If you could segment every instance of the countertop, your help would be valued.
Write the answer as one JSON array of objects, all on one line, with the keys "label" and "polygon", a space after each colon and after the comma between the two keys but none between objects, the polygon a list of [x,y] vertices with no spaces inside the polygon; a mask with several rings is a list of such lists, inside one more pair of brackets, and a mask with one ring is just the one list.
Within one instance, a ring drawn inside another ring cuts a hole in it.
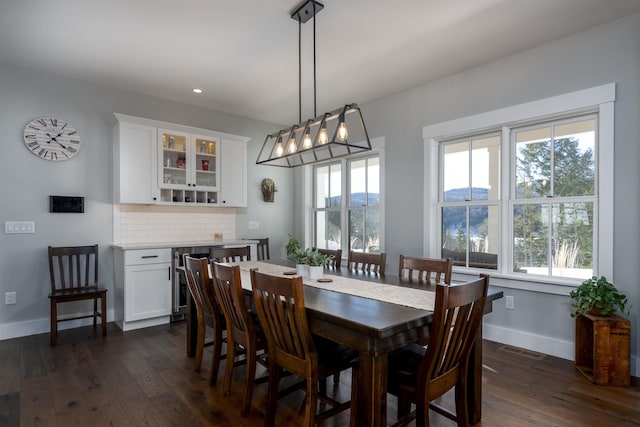
[{"label": "countertop", "polygon": [[205,241],[185,241],[138,243],[115,243],[111,245],[111,247],[123,250],[150,249],[165,248],[203,247],[225,246],[232,245],[246,245],[258,243],[258,240],[244,239],[236,239],[232,240],[221,240],[217,241],[213,240]]}]

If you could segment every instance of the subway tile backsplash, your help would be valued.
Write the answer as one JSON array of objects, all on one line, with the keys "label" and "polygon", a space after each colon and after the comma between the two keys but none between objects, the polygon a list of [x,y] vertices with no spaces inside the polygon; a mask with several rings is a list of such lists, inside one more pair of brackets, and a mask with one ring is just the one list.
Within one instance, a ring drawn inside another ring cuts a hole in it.
[{"label": "subway tile backsplash", "polygon": [[198,241],[209,240],[214,241],[214,233],[222,233],[224,240],[235,239],[236,221],[235,209],[203,207],[194,207],[154,205],[120,205],[116,204],[113,209],[114,231],[113,242],[117,244]]}]

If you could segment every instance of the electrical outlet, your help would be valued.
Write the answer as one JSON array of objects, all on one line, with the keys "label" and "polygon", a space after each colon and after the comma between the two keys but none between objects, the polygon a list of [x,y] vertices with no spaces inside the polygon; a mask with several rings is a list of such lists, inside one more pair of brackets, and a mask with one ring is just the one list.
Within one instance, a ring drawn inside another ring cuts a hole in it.
[{"label": "electrical outlet", "polygon": [[5,304],[8,305],[12,304],[16,304],[16,293],[15,291],[13,292],[6,292],[5,295]]},{"label": "electrical outlet", "polygon": [[255,230],[259,229],[259,222],[257,221],[249,221],[248,224],[248,229]]},{"label": "electrical outlet", "polygon": [[505,296],[505,308],[513,310],[515,307],[514,296]]}]

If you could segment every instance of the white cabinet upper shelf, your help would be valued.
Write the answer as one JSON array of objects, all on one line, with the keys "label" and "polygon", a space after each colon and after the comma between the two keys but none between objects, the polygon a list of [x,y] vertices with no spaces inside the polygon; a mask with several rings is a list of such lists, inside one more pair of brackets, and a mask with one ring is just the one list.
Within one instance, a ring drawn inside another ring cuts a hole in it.
[{"label": "white cabinet upper shelf", "polygon": [[247,206],[247,172],[246,145],[250,138],[209,130],[114,113],[117,120],[114,130],[114,202],[121,203],[156,204],[243,207]]}]

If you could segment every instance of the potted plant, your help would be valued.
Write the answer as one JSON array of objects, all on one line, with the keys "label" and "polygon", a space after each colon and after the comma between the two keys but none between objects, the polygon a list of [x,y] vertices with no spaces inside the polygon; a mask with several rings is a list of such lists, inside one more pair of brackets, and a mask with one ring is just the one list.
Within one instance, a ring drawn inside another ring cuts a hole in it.
[{"label": "potted plant", "polygon": [[309,266],[309,278],[316,280],[323,277],[324,267],[328,259],[327,255],[323,254],[316,250],[309,248],[308,247],[305,251],[306,262]]},{"label": "potted plant", "polygon": [[300,245],[298,240],[294,238],[289,233],[289,240],[287,243],[285,248],[286,250],[287,258],[291,254],[295,252],[300,249]]},{"label": "potted plant", "polygon": [[290,237],[290,239],[286,247],[287,255],[287,259],[296,264],[296,270],[297,274],[303,277],[308,277],[308,263],[306,257],[306,252],[300,248],[299,244],[297,240]]},{"label": "potted plant", "polygon": [[625,312],[628,301],[625,295],[618,292],[617,288],[603,276],[598,277],[594,276],[586,280],[579,286],[570,292],[570,296],[573,300],[572,306],[575,310],[571,313],[571,317],[575,317],[578,315],[591,314],[603,316],[609,315],[618,311]]}]

